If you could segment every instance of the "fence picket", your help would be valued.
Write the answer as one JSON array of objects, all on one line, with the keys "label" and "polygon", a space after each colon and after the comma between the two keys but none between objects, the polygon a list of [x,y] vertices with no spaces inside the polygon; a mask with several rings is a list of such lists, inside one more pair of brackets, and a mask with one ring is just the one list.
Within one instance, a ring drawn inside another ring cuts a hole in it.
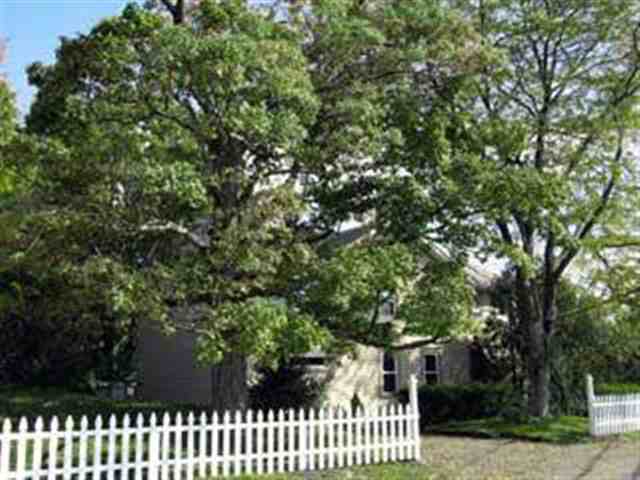
[{"label": "fence picket", "polygon": [[135,480],[142,480],[143,445],[143,437],[144,419],[143,415],[139,413],[136,418],[135,445],[134,453],[135,469]]},{"label": "fence picket", "polygon": [[[31,432],[26,418],[20,419],[16,431],[8,419],[3,422],[0,437],[0,479],[17,480],[29,479],[40,480],[44,475],[49,480],[116,480],[176,480],[247,474],[322,470],[329,468],[366,464],[372,461],[403,460],[417,447],[417,438],[413,429],[418,424],[414,406],[388,405],[376,411],[346,408],[318,409],[258,412],[226,411],[221,419],[215,411],[209,420],[204,412],[197,417],[191,411],[185,416],[178,411],[173,419],[168,413],[164,413],[160,424],[155,413],[150,416],[148,426],[142,413],[134,418],[125,413],[120,422],[115,415],[110,415],[107,422],[98,414],[91,431],[86,416],[66,418],[62,430],[57,417],[52,418],[49,430],[45,430],[42,418],[37,418]],[[609,427],[626,431],[636,425],[635,415],[640,398],[635,395],[631,397],[612,397],[600,399],[592,407],[594,418],[601,409],[612,417]]]},{"label": "fence picket", "polygon": [[152,413],[149,420],[149,444],[147,480],[157,480],[158,478],[160,451],[160,433],[157,427],[157,417],[155,413]]},{"label": "fence picket", "polygon": [[246,438],[245,450],[246,454],[245,473],[250,475],[250,474],[254,473],[254,442],[253,444],[254,429],[253,412],[250,408],[246,413],[246,428],[245,432]]},{"label": "fence picket", "polygon": [[202,412],[200,416],[198,432],[199,432],[198,441],[198,476],[203,479],[206,475],[206,452],[207,448],[206,434],[207,418],[206,413]]},{"label": "fence picket", "polygon": [[273,410],[269,409],[267,415],[267,421],[266,425],[267,439],[266,464],[266,473],[270,474],[274,472],[274,455],[275,451],[274,440],[274,427],[275,429],[274,420],[274,415]]},{"label": "fence picket", "polygon": [[121,476],[121,480],[128,480],[129,476],[130,460],[130,432],[131,434],[130,425],[130,419],[129,414],[125,414],[122,421],[122,448],[120,454]]},{"label": "fence picket", "polygon": [[26,466],[26,461],[27,443],[26,434],[28,430],[28,426],[26,418],[22,417],[20,421],[18,426],[17,453],[16,473],[18,478],[21,478],[25,476]]},{"label": "fence picket", "polygon": [[[36,420],[34,427],[33,457],[32,465],[37,479],[41,477],[43,445],[43,438],[44,422],[40,415]],[[0,465],[0,478],[3,478],[2,473],[2,468]],[[80,476],[80,480],[84,478],[84,476]],[[82,419],[86,421],[86,416]],[[85,458],[86,456],[86,449],[85,451]],[[84,475],[82,471],[81,475]],[[82,449],[81,454],[82,456]]]},{"label": "fence picket", "polygon": [[51,421],[50,427],[51,437],[49,442],[48,477],[49,480],[55,480],[56,475],[57,471],[58,457],[58,438],[59,422],[57,416],[54,416]]},{"label": "fence picket", "polygon": [[316,470],[315,453],[315,410],[311,407],[308,412],[308,417],[304,427],[306,431],[307,443],[307,470],[312,471]]},{"label": "fence picket", "polygon": [[257,413],[255,428],[256,434],[256,473],[260,474],[263,473],[263,455],[264,449],[263,420],[264,413],[260,409]]},{"label": "fence picket", "polygon": [[[99,414],[94,421],[94,439],[93,462],[92,461],[93,478],[100,478],[101,469],[102,461],[102,429],[103,425],[102,418]],[[51,431],[54,428],[52,422]],[[51,443],[50,445],[50,452],[51,450]]]},{"label": "fence picket", "polygon": [[161,480],[169,480],[169,468],[171,433],[171,419],[169,413],[164,413],[161,429],[161,449],[160,453],[161,471]]},{"label": "fence picket", "polygon": [[112,414],[109,419],[108,442],[107,465],[107,480],[114,480],[115,476],[116,454],[116,431],[117,421],[115,415]]},{"label": "fence picket", "polygon": [[0,444],[0,478],[7,478],[10,470],[11,437],[12,427],[11,421],[6,417],[3,422],[2,430],[2,434]]},{"label": "fence picket", "polygon": [[218,413],[214,411],[212,416],[211,437],[211,472],[210,472],[213,477],[218,476],[219,470],[219,446],[220,424]]},{"label": "fence picket", "polygon": [[72,435],[74,427],[74,422],[71,416],[67,416],[65,423],[64,440],[63,467],[63,480],[70,480],[72,475],[72,459],[73,461],[72,452]]},{"label": "fence picket", "polygon": [[243,428],[242,419],[242,415],[240,410],[236,410],[231,435],[232,447],[233,447],[231,455],[232,459],[233,474],[238,475],[242,470],[242,426]]},{"label": "fence picket", "polygon": [[285,458],[285,454],[286,450],[285,445],[285,426],[286,428],[285,414],[283,410],[279,409],[277,414],[278,428],[277,444],[278,460],[277,465],[276,472],[281,473],[285,472],[285,466],[284,468]]},{"label": "fence picket", "polygon": [[287,465],[287,472],[291,472],[295,470],[295,454],[296,448],[295,441],[296,443],[295,430],[295,414],[294,410],[290,408],[288,411],[287,428],[288,432],[288,445],[287,452],[288,450]]},{"label": "fence picket", "polygon": [[223,435],[222,438],[222,476],[228,476],[230,471],[230,438],[231,420],[229,411],[225,411],[223,418],[222,426],[221,426]]},{"label": "fence picket", "polygon": [[298,413],[298,420],[297,424],[298,432],[298,468],[302,471],[306,471],[307,467],[307,459],[306,432],[304,426],[304,410],[300,409]]},{"label": "fence picket", "polygon": [[174,478],[181,478],[182,466],[182,456],[183,424],[183,417],[181,412],[178,412],[175,417],[174,436],[173,466],[173,474]]},{"label": "fence picket", "polygon": [[[87,462],[88,436],[87,432],[88,428],[88,420],[86,416],[82,416],[80,423],[79,448],[78,465],[79,472],[78,473],[78,480],[83,480],[86,478],[87,470]],[[41,454],[36,453],[34,447],[34,459]],[[34,471],[40,470],[38,466],[37,469],[34,463]],[[38,439],[37,432],[36,434],[36,442]],[[36,424],[36,432],[39,430]]]},{"label": "fence picket", "polygon": [[186,457],[187,480],[193,480],[194,476],[195,462],[194,463],[195,457],[195,417],[193,412],[189,412],[187,419],[187,459]]}]

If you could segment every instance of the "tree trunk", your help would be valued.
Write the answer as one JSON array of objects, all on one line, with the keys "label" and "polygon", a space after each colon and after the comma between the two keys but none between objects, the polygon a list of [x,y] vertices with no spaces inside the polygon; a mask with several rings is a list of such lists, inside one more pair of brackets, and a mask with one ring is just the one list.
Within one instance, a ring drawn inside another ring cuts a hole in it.
[{"label": "tree trunk", "polygon": [[517,313],[525,334],[524,354],[527,374],[527,411],[530,416],[537,417],[543,417],[549,414],[551,358],[549,358],[550,353],[548,348],[557,314],[555,303],[556,299],[557,285],[551,281],[545,282],[542,289],[533,281],[525,277],[522,272],[517,272],[516,277],[516,297]]},{"label": "tree trunk", "polygon": [[528,378],[528,401],[527,410],[529,415],[536,417],[542,417],[548,415],[549,405],[549,393],[550,371],[547,355],[545,337],[543,326],[542,318],[530,318],[527,326],[528,340],[527,376]]},{"label": "tree trunk", "polygon": [[234,353],[227,353],[221,362],[212,367],[211,379],[212,381],[212,409],[221,413],[225,411],[244,410],[248,408],[247,367],[247,359],[245,355]]}]

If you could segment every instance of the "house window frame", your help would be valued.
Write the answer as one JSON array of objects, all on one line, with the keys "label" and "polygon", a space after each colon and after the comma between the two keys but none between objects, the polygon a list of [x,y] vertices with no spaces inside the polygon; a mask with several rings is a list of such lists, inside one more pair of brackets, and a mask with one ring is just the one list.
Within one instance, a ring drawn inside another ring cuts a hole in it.
[{"label": "house window frame", "polygon": [[[441,383],[441,356],[439,353],[429,352],[423,352],[422,355],[422,375],[421,375],[423,383],[428,384],[434,384],[436,385]],[[427,357],[433,357],[435,360],[435,369],[427,369]],[[435,375],[436,380],[435,383],[429,383],[427,379],[427,375]]]},{"label": "house window frame", "polygon": [[398,304],[397,295],[393,293],[385,293],[384,294],[386,298],[380,305],[379,310],[380,315],[383,319],[388,318],[393,318],[396,316]]},{"label": "house window frame", "polygon": [[[399,379],[398,358],[391,352],[383,351],[380,358],[381,366],[381,391],[383,396],[392,396],[396,394],[399,390]],[[392,374],[395,378],[394,383],[394,391],[389,391],[385,389],[385,377]],[[393,361],[393,370],[385,370],[385,361],[386,355],[390,355]]]}]

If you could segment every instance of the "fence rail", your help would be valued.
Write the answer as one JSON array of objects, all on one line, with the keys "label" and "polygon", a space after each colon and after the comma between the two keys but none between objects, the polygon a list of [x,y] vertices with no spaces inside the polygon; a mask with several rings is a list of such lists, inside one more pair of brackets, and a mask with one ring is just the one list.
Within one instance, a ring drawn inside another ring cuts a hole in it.
[{"label": "fence rail", "polygon": [[419,416],[417,405],[417,380],[411,378],[409,405],[390,405],[371,410],[338,408],[258,412],[251,411],[208,415],[178,414],[173,417],[168,414],[117,418],[112,414],[105,423],[100,415],[91,423],[84,415],[79,422],[68,416],[62,426],[55,416],[46,429],[41,417],[32,426],[22,417],[15,430],[9,420],[4,421],[0,435],[0,480],[55,480],[59,479],[96,480],[151,480],[188,479],[233,475],[322,470],[355,465],[420,459]]},{"label": "fence rail", "polygon": [[600,436],[624,433],[636,431],[640,431],[640,394],[610,395],[596,396],[594,390],[593,379],[591,375],[587,375],[586,383],[586,387],[589,415],[589,422],[590,434],[593,436]]}]

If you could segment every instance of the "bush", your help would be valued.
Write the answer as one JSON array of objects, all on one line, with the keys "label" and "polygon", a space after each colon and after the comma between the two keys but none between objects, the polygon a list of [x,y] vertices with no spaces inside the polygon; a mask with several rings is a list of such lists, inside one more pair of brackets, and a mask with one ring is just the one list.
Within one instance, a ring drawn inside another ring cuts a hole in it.
[{"label": "bush", "polygon": [[[509,417],[520,413],[520,409],[517,403],[511,386],[504,384],[468,384],[466,385],[425,385],[420,387],[418,393],[418,399],[420,411],[420,427],[422,432],[426,431],[429,425],[446,422],[485,418],[498,416]],[[401,394],[403,402],[408,400],[408,392],[404,390]]]},{"label": "bush", "polygon": [[609,383],[605,384],[595,385],[595,391],[596,395],[614,395],[635,394],[640,393],[640,384],[628,383]]},{"label": "bush", "polygon": [[252,409],[267,410],[306,408],[317,405],[320,401],[324,390],[321,384],[309,376],[301,366],[282,365],[278,369],[262,368],[257,369],[258,381],[249,389],[250,405]]}]

